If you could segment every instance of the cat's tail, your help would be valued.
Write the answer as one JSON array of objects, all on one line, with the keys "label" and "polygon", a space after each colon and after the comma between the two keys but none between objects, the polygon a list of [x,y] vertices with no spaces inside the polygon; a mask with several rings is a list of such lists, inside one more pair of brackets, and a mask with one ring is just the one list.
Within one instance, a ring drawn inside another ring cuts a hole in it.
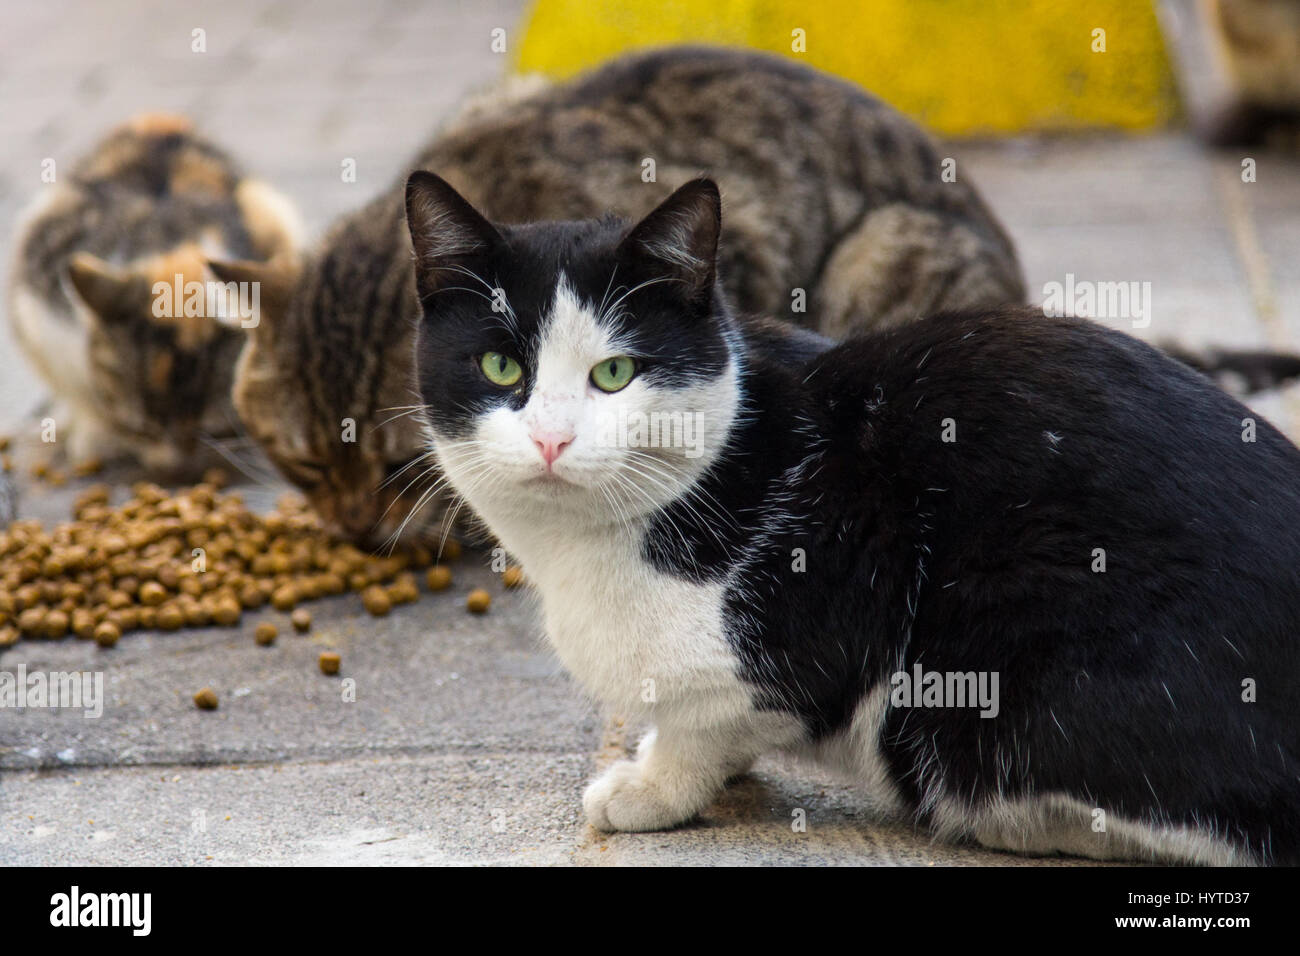
[{"label": "cat's tail", "polygon": [[1300,378],[1300,354],[1263,350],[1246,350],[1210,348],[1197,350],[1170,343],[1162,343],[1161,348],[1170,356],[1216,381],[1224,390],[1236,395],[1247,395],[1271,389]]}]

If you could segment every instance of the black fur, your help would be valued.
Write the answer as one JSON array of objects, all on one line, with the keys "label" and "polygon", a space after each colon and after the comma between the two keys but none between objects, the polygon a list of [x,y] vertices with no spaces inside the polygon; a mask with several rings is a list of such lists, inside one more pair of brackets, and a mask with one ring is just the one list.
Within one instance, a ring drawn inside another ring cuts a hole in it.
[{"label": "black fur", "polygon": [[[980,798],[997,789],[999,754],[1011,764],[1000,785],[1007,796],[1057,791],[1130,818],[1188,824],[1211,821],[1260,857],[1300,863],[1300,638],[1300,452],[1266,422],[1256,421],[1255,442],[1243,441],[1243,424],[1253,413],[1153,348],[1091,323],[1016,312],[941,316],[886,334],[848,342],[794,372],[758,362],[746,378],[754,415],[709,481],[709,490],[746,526],[779,529],[744,571],[749,586],[733,595],[734,610],[762,623],[737,644],[751,679],[773,703],[793,702],[815,733],[840,730],[867,689],[899,669],[999,673],[1002,711],[991,721],[957,708],[894,709],[885,727],[885,755],[919,807],[938,778],[945,792]],[[781,474],[810,455],[807,479],[785,483]],[[808,572],[791,571],[793,548],[806,549]],[[1245,678],[1258,682],[1258,701],[1242,702]],[[1093,572],[1094,548],[1105,549],[1106,572]],[[956,442],[941,440],[948,417],[956,424]],[[696,529],[706,555],[710,531]]]},{"label": "black fur", "polygon": [[[418,380],[433,421],[445,436],[464,435],[481,412],[501,401],[523,408],[532,389],[531,374],[542,319],[553,305],[558,275],[563,272],[572,287],[593,304],[628,296],[609,324],[637,340],[639,373],[666,385],[715,376],[725,367],[729,354],[722,328],[709,317],[724,306],[720,285],[713,281],[703,297],[689,298],[678,283],[660,283],[635,292],[629,290],[662,274],[665,266],[628,247],[629,225],[614,219],[491,227],[436,175],[416,172],[407,198],[428,189],[444,206],[443,239],[457,229],[467,237],[493,235],[475,254],[437,259],[437,267],[420,271],[417,284],[425,314],[437,319],[421,323],[417,344]],[[768,320],[746,320],[754,323],[755,342],[776,357],[805,357],[829,345],[825,337]],[[487,350],[518,355],[526,372],[517,389],[507,393],[485,381],[477,360]],[[514,319],[490,310],[489,288],[503,288]],[[432,254],[414,237],[417,258],[428,263]],[[716,220],[717,192],[711,182],[713,215]],[[462,268],[490,285],[481,285]]]},{"label": "black fur", "polygon": [[[635,294],[619,324],[640,333],[650,374],[717,375],[731,349],[740,354],[743,410],[723,452],[690,497],[651,522],[645,556],[666,571],[699,580],[735,580],[727,598],[735,650],[764,707],[793,711],[817,739],[845,730],[863,696],[901,670],[998,673],[1001,709],[994,719],[957,707],[890,709],[880,744],[895,780],[923,819],[938,793],[980,807],[993,797],[1059,793],[1134,821],[1212,829],[1260,860],[1300,864],[1300,452],[1270,425],[1198,374],[1133,338],[1092,323],[1023,309],[938,316],[829,348],[774,345],[755,324],[736,326],[720,293],[689,305],[668,283]],[[471,293],[422,286],[428,320],[420,337],[420,381],[434,420],[443,433],[464,434],[486,404],[527,401],[528,379],[509,397],[485,383],[472,358],[487,349],[521,353],[525,370],[560,269],[583,299],[600,301],[628,227],[607,221],[508,228],[475,257],[474,269],[504,286],[519,318],[517,333],[489,319]],[[1242,701],[1245,680],[1257,683],[1257,702]],[[1102,548],[1106,570],[1093,569]]]}]

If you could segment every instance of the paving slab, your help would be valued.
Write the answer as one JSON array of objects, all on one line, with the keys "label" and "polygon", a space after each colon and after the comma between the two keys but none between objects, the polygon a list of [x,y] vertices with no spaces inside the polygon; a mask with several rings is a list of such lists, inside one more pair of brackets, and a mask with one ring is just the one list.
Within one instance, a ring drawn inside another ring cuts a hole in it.
[{"label": "paving slab", "polygon": [[[484,561],[461,559],[452,588],[377,619],[366,613],[355,593],[310,603],[314,624],[309,636],[294,634],[287,615],[268,609],[246,613],[240,627],[128,634],[110,651],[89,640],[23,641],[0,656],[0,667],[14,673],[103,673],[103,716],[84,716],[84,710],[21,710],[0,718],[0,769],[260,762],[383,754],[501,751],[582,752],[600,729],[597,721],[539,639],[529,593],[503,590]],[[495,604],[485,617],[470,615],[464,597],[472,586],[492,589]],[[274,645],[262,648],[251,637],[260,621],[276,622],[280,633]],[[192,696],[204,686],[214,689],[221,704],[214,713],[197,710]],[[319,671],[318,657],[326,649],[342,656],[341,674],[330,678]]]},{"label": "paving slab", "polygon": [[554,864],[570,862],[581,809],[577,801],[589,761],[585,755],[485,751],[473,756],[427,754],[419,756],[381,755],[330,760],[212,767],[118,768],[47,774],[20,773],[8,782],[21,793],[0,798],[0,862],[22,865],[311,865]]},{"label": "paving slab", "polygon": [[787,759],[765,758],[753,772],[737,781],[694,823],[674,831],[639,834],[600,834],[582,822],[580,795],[593,766],[590,754],[483,751],[475,754],[376,755],[327,760],[199,766],[85,768],[54,773],[25,771],[6,774],[0,801],[0,862],[11,865],[123,864],[176,865],[872,865],[1091,865],[1079,860],[1041,860],[936,843],[903,824],[882,819],[856,788]]}]

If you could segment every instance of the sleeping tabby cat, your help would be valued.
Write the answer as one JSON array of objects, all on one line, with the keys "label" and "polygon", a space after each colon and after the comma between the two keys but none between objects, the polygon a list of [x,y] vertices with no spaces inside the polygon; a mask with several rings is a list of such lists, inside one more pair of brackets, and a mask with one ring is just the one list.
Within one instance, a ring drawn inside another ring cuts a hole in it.
[{"label": "sleeping tabby cat", "polygon": [[[245,178],[226,154],[193,132],[184,118],[147,114],[114,131],[46,191],[19,227],[8,311],[19,344],[53,393],[57,441],[73,460],[129,454],[152,470],[176,474],[193,470],[199,438],[229,432],[235,420],[229,398],[235,362],[245,333],[227,328],[207,314],[206,288],[202,300],[205,314],[184,314],[187,294],[210,278],[204,261],[211,256],[290,257],[298,244],[298,222],[288,202],[259,181]],[[159,283],[179,292],[159,298]]]},{"label": "sleeping tabby cat", "polygon": [[[774,361],[750,342],[719,282],[720,195],[710,180],[690,182],[632,228],[616,220],[493,226],[438,176],[415,172],[406,195],[423,310],[416,362],[433,452],[449,481],[513,555],[541,594],[547,636],[564,664],[602,703],[655,724],[636,755],[605,770],[583,797],[588,819],[601,830],[654,830],[690,821],[763,752],[804,751],[848,770],[884,802],[943,836],[1021,852],[1217,863],[1300,863],[1300,487],[1300,450],[1197,373],[1133,338],[1080,319],[1050,319],[1031,309],[948,313],[849,340],[802,363]],[[467,275],[494,277],[507,309],[487,312]]]},{"label": "sleeping tabby cat", "polygon": [[[608,210],[642,216],[681,182],[710,168],[723,177],[731,233],[720,253],[722,282],[743,310],[793,318],[834,337],[857,328],[897,324],[938,309],[1024,301],[1025,294],[1013,246],[966,178],[944,183],[940,153],[918,126],[857,88],[784,59],[721,49],[679,48],[628,56],[565,85],[472,108],[419,156],[413,168],[437,170],[496,219],[515,222],[597,216]],[[224,278],[264,281],[263,313],[239,371],[234,400],[242,418],[282,472],[305,491],[326,520],[354,536],[383,540],[406,515],[414,499],[394,501],[407,486],[421,491],[422,468],[402,469],[424,450],[414,418],[411,337],[418,311],[400,184],[333,228],[301,274],[236,263],[213,263]]]}]

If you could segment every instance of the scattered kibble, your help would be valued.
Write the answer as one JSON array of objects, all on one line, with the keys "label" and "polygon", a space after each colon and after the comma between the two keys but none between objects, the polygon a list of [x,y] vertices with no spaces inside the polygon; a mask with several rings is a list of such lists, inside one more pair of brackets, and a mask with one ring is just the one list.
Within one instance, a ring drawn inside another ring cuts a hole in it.
[{"label": "scattered kibble", "polygon": [[105,620],[97,625],[93,632],[93,638],[98,645],[105,648],[114,647],[121,635],[121,630],[116,622]]},{"label": "scattered kibble", "polygon": [[447,589],[452,584],[452,575],[450,569],[443,565],[436,565],[429,569],[426,576],[427,585],[430,591],[437,592]]},{"label": "scattered kibble", "polygon": [[327,651],[321,653],[319,657],[319,667],[322,673],[329,675],[335,675],[339,673],[341,662],[341,656],[336,652]]},{"label": "scattered kibble", "polygon": [[438,559],[441,561],[455,561],[459,559],[462,550],[460,542],[453,538],[448,538],[442,545]]},{"label": "scattered kibble", "polygon": [[[298,591],[291,585],[285,585],[276,589],[271,596],[272,607],[280,611],[291,611],[299,601]],[[275,573],[284,574],[288,573],[287,558],[286,559],[286,567]]]},{"label": "scattered kibble", "polygon": [[[172,492],[147,482],[134,484],[127,499],[114,506],[108,486],[93,484],[78,492],[72,511],[73,520],[48,529],[33,521],[16,521],[0,532],[0,647],[24,639],[52,639],[72,634],[110,646],[122,635],[135,630],[238,625],[244,611],[268,605],[293,614],[293,627],[309,631],[311,616],[297,605],[326,596],[358,591],[368,612],[383,616],[396,604],[419,600],[414,569],[427,569],[434,559],[431,550],[420,545],[392,555],[374,556],[330,537],[300,495],[287,495],[264,517],[249,511],[239,494],[219,491],[225,475],[208,474],[206,482]],[[448,541],[443,556],[459,553],[459,542]],[[50,465],[38,465],[36,471],[48,477]]]},{"label": "scattered kibble", "polygon": [[516,565],[513,565],[506,568],[502,576],[502,582],[505,588],[516,588],[522,583],[523,577],[522,568]]},{"label": "scattered kibble", "polygon": [[159,606],[167,599],[167,589],[160,583],[156,581],[147,581],[140,585],[138,594],[140,602],[148,606]]},{"label": "scattered kibble", "polygon": [[158,609],[155,618],[157,627],[165,631],[173,631],[181,629],[186,624],[186,616],[179,606],[175,604],[168,604]]},{"label": "scattered kibble", "polygon": [[206,687],[194,694],[194,704],[200,709],[207,710],[213,710],[217,709],[219,702],[216,692],[211,687]]},{"label": "scattered kibble", "polygon": [[24,609],[18,616],[17,623],[19,631],[30,636],[38,636],[43,632],[45,611],[42,607]]},{"label": "scattered kibble", "polygon": [[489,609],[491,601],[491,596],[486,590],[480,589],[473,589],[467,597],[467,607],[470,612],[478,614],[484,613]]},{"label": "scattered kibble", "polygon": [[305,633],[310,630],[312,622],[312,617],[309,611],[304,608],[299,608],[294,610],[291,616],[291,623],[295,630],[301,633]]},{"label": "scattered kibble", "polygon": [[419,599],[419,592],[415,577],[407,572],[398,576],[397,580],[387,589],[388,596],[393,604],[413,603]]},{"label": "scattered kibble", "polygon": [[[233,626],[239,622],[241,615],[241,607],[237,599],[232,596],[226,596],[216,602],[211,614],[212,620],[217,624],[223,626]],[[142,619],[144,613],[142,610]]]},{"label": "scattered kibble", "polygon": [[71,620],[71,628],[79,639],[93,639],[97,625],[94,614],[85,608],[75,608]]},{"label": "scattered kibble", "polygon": [[45,636],[52,639],[57,639],[67,635],[70,625],[70,620],[68,614],[61,610],[56,609],[51,611],[45,616],[44,626]]},{"label": "scattered kibble", "polygon": [[254,637],[257,644],[264,646],[268,646],[274,643],[278,632],[276,627],[273,623],[267,622],[262,622],[257,625],[254,632]]},{"label": "scattered kibble", "polygon": [[381,586],[375,585],[366,588],[362,594],[362,599],[365,609],[373,616],[384,616],[391,610],[392,602],[387,592]]}]

